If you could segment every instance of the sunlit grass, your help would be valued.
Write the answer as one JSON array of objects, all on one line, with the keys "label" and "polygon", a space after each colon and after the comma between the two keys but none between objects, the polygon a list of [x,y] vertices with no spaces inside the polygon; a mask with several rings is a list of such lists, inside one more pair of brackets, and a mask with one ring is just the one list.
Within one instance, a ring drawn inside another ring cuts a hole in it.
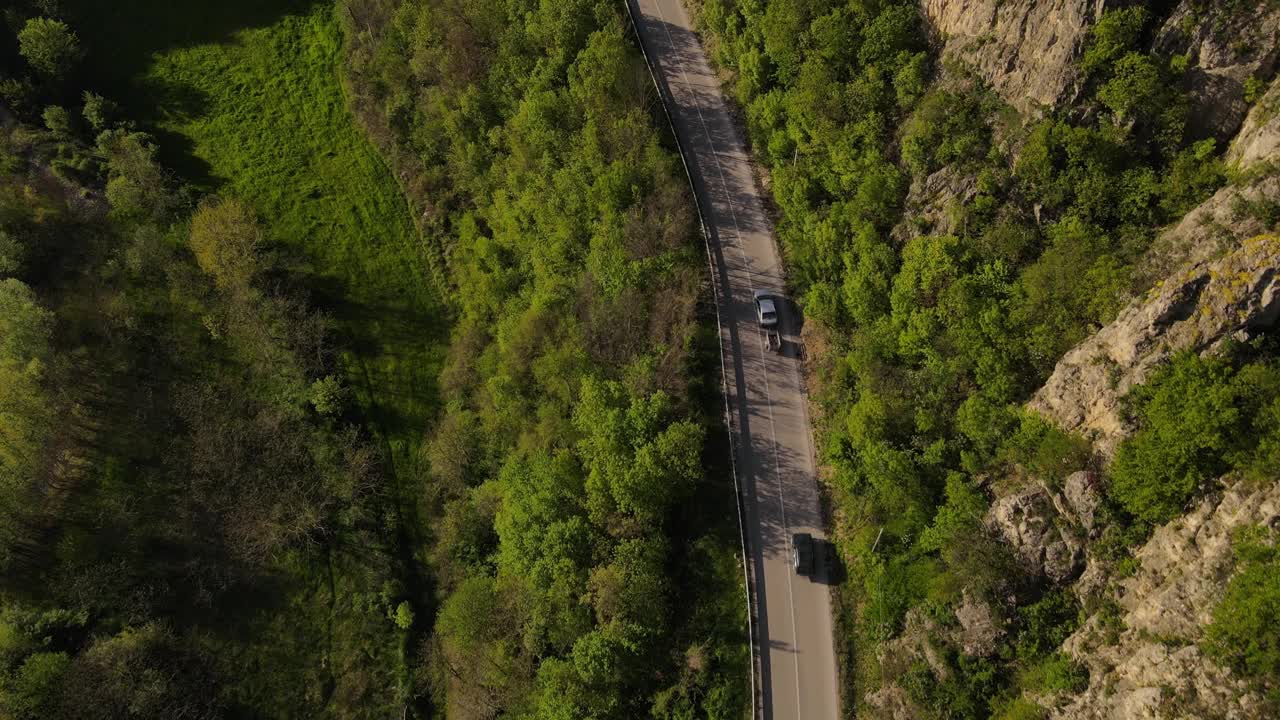
[{"label": "sunlit grass", "polygon": [[351,384],[362,407],[403,458],[409,458],[433,408],[444,337],[443,310],[406,204],[395,181],[349,113],[339,78],[342,43],[332,4],[293,1],[209,3],[196,8],[145,0],[106,8],[85,7],[81,14],[93,48],[106,48],[105,84],[114,88],[128,115],[141,118],[158,136],[164,160],[201,191],[232,195],[250,202],[268,226],[270,240],[296,261],[316,304],[334,316]]}]

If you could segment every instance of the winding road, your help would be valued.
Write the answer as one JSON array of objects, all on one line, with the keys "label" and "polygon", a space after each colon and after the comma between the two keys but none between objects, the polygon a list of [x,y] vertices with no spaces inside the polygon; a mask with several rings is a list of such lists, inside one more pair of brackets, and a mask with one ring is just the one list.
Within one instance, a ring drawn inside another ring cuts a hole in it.
[{"label": "winding road", "polygon": [[736,454],[735,464],[743,497],[754,615],[758,686],[756,716],[774,720],[823,720],[839,716],[829,580],[821,572],[813,579],[795,574],[791,564],[790,537],[799,531],[822,537],[823,525],[814,467],[812,437],[798,356],[798,319],[785,302],[779,310],[784,353],[771,351],[754,315],[753,290],[762,289],[781,294],[785,288],[782,260],[753,178],[750,160],[682,0],[627,0],[645,51],[678,136],[707,227],[712,268],[718,298],[730,420]]}]

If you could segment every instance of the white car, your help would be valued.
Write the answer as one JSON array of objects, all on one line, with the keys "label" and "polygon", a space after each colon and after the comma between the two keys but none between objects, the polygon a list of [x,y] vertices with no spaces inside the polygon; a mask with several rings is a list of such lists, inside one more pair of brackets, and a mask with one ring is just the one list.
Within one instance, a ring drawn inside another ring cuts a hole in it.
[{"label": "white car", "polygon": [[762,328],[772,328],[776,327],[778,323],[777,308],[775,303],[776,299],[772,294],[764,290],[756,290],[754,293],[754,300],[758,322]]}]

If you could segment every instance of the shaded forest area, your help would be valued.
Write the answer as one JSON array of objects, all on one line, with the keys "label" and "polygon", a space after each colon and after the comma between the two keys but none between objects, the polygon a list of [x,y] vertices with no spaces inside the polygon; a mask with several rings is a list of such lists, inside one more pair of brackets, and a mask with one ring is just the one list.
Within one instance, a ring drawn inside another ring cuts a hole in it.
[{"label": "shaded forest area", "polygon": [[[165,156],[137,119],[169,104],[146,104],[114,82],[80,8],[67,3],[65,21],[44,17],[45,7],[11,7],[6,14],[4,103],[20,122],[6,117],[4,132],[4,203],[6,336],[3,429],[6,442],[3,485],[3,669],[0,702],[11,717],[162,717],[293,716],[323,707],[340,716],[397,714],[412,698],[413,572],[405,558],[399,507],[382,435],[367,431],[360,403],[352,396],[352,364],[370,356],[351,344],[336,304],[318,294],[311,261],[250,189],[225,180],[194,187],[157,158],[179,156],[186,147],[177,143]],[[232,32],[226,24],[204,26],[203,32]],[[235,20],[236,6],[226,6],[222,20]],[[397,192],[383,170],[381,189]],[[110,47],[124,54],[126,35]],[[269,26],[280,14],[254,18]]]},{"label": "shaded forest area", "polygon": [[705,324],[701,248],[677,158],[658,132],[644,68],[616,3],[305,2],[131,3],[126,6],[35,0],[5,10],[0,155],[0,714],[15,717],[738,717],[747,702],[748,657],[731,479],[722,466],[713,332]]}]

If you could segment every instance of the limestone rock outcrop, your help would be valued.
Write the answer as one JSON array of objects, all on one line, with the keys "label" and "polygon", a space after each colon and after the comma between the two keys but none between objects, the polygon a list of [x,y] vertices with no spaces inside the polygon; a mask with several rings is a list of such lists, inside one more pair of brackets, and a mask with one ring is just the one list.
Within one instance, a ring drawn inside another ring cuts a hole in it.
[{"label": "limestone rock outcrop", "polygon": [[[902,633],[896,638],[881,645],[877,651],[877,660],[890,676],[901,676],[915,663],[923,659],[935,677],[942,681],[949,676],[947,666],[934,641],[940,627],[920,607],[907,612]],[[913,720],[926,716],[924,712],[915,705],[901,685],[894,682],[888,682],[878,689],[865,695],[864,702],[875,711],[874,717],[896,720]]]},{"label": "limestone rock outcrop", "polygon": [[1271,79],[1280,58],[1280,8],[1269,2],[1235,3],[1207,3],[1195,0],[1182,0],[1168,17],[1157,35],[1154,49],[1170,55],[1185,54],[1190,56],[1191,63],[1184,82],[1192,98],[1193,110],[1189,115],[1192,131],[1202,136],[1227,140],[1237,132],[1249,109],[1245,97],[1246,83],[1250,78]]},{"label": "limestone rock outcrop", "polygon": [[[1041,110],[1068,104],[1077,99],[1084,83],[1076,63],[1089,37],[1090,29],[1106,10],[1133,4],[1122,0],[920,0],[923,13],[945,56],[969,66],[1010,104],[1025,115],[1036,116]],[[1250,108],[1246,98],[1247,83],[1270,80],[1280,61],[1280,8],[1268,2],[1238,3],[1207,3],[1200,0],[1180,0],[1157,31],[1151,48],[1167,56],[1186,55],[1191,61],[1183,83],[1193,102],[1189,119],[1193,133],[1201,137],[1215,137],[1224,142],[1236,133]]]},{"label": "limestone rock outcrop", "polygon": [[1229,148],[1226,157],[1228,162],[1242,168],[1251,168],[1265,162],[1280,162],[1280,82],[1273,81],[1266,92],[1252,107],[1240,131]]},{"label": "limestone rock outcrop", "polygon": [[933,32],[944,45],[944,56],[957,59],[970,66],[1008,102],[1024,114],[1034,115],[1042,108],[1055,106],[1074,99],[1080,89],[1080,79],[1075,61],[1088,36],[1088,30],[1106,8],[1118,4],[1113,0],[922,0],[923,12]]},{"label": "limestone rock outcrop", "polygon": [[950,641],[968,656],[988,656],[995,652],[1000,641],[1004,638],[1006,631],[1003,620],[990,604],[966,591],[963,594],[961,603],[954,609],[959,626],[954,632]]},{"label": "limestone rock outcrop", "polygon": [[1096,613],[1065,642],[1063,650],[1090,669],[1090,685],[1085,691],[1064,701],[1052,716],[1066,720],[1090,720],[1106,718],[1215,717],[1249,719],[1262,717],[1261,701],[1245,684],[1203,654],[1197,645],[1234,568],[1232,536],[1240,528],[1258,525],[1275,527],[1280,521],[1280,482],[1257,484],[1240,481],[1202,500],[1188,515],[1159,528],[1135,556],[1139,566],[1133,576],[1112,582],[1107,592],[1113,604],[1111,613]]},{"label": "limestone rock outcrop", "polygon": [[1074,578],[1083,567],[1085,558],[1085,538],[1082,532],[1057,509],[1054,496],[1039,482],[1030,482],[1019,490],[1002,496],[998,491],[987,515],[987,524],[1014,549],[1028,571],[1056,583],[1066,582]]},{"label": "limestone rock outcrop", "polygon": [[1242,341],[1275,324],[1280,315],[1280,235],[1264,235],[1251,239],[1220,259],[1198,263],[1172,276],[1129,304],[1112,323],[1065,354],[1046,383],[1034,396],[1028,406],[1055,422],[1060,428],[1086,435],[1104,457],[1110,457],[1129,429],[1121,410],[1120,399],[1174,354],[1181,351],[1210,352],[1230,337]]},{"label": "limestone rock outcrop", "polygon": [[1078,471],[1065,478],[1062,494],[1063,504],[1067,507],[1059,509],[1074,519],[1078,526],[1087,532],[1095,530],[1095,516],[1101,504],[1101,496],[1098,490],[1098,480],[1095,474],[1087,471]]},{"label": "limestone rock outcrop", "polygon": [[973,200],[977,193],[977,179],[972,175],[949,165],[933,173],[926,178],[913,182],[907,195],[905,217],[911,218],[913,222],[900,224],[893,232],[896,241],[905,242],[922,234],[939,235],[961,234],[962,229],[957,219],[962,216],[962,207]]},{"label": "limestone rock outcrop", "polygon": [[1186,215],[1181,221],[1163,231],[1152,244],[1137,267],[1139,287],[1148,287],[1169,276],[1182,267],[1211,260],[1238,247],[1246,240],[1261,234],[1278,230],[1276,224],[1280,219],[1280,172],[1223,188]]}]

